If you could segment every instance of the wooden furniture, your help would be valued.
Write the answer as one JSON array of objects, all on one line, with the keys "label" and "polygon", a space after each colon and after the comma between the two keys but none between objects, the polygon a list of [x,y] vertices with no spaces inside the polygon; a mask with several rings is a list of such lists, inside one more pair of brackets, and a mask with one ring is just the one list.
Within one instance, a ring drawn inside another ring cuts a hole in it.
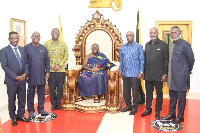
[{"label": "wooden furniture", "polygon": [[[75,43],[76,43],[72,50],[74,51],[75,60],[76,62],[76,66],[72,67],[72,69],[66,71],[67,81],[67,85],[66,83],[67,88],[65,92],[63,93],[64,95],[64,101],[62,106],[63,110],[77,110],[82,112],[91,113],[106,111],[106,112],[115,113],[119,112],[121,108],[120,102],[122,98],[121,76],[120,78],[119,74],[119,50],[123,42],[122,39],[121,34],[114,24],[108,21],[110,20],[105,20],[102,14],[100,14],[98,10],[92,15],[92,20],[87,21],[87,23],[83,26],[81,28],[78,33],[76,37]],[[95,43],[99,44],[100,48],[100,52],[104,53],[109,59],[111,61],[115,61],[113,62],[117,65],[107,72],[109,80],[108,81],[109,85],[108,86],[108,92],[102,96],[101,101],[105,100],[105,104],[101,105],[98,104],[89,106],[90,105],[81,105],[77,102],[75,102],[75,99],[79,96],[77,87],[76,85],[79,74],[82,69],[82,64],[84,60],[85,56],[91,52],[91,47],[93,43]]]}]

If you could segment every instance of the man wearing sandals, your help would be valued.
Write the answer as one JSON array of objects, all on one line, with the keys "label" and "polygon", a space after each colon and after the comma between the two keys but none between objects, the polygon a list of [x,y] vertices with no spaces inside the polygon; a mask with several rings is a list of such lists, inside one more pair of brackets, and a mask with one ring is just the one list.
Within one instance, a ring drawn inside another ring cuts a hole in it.
[{"label": "man wearing sandals", "polygon": [[108,79],[107,75],[106,70],[110,69],[115,64],[112,64],[104,54],[99,52],[99,45],[95,43],[95,44],[92,45],[92,53],[91,53],[85,57],[83,65],[83,72],[81,72],[78,81],[78,88],[80,96],[81,96],[78,100],[80,101],[85,99],[85,97],[95,95],[94,103],[99,103],[100,101],[100,96],[106,92],[107,92],[108,88]]}]

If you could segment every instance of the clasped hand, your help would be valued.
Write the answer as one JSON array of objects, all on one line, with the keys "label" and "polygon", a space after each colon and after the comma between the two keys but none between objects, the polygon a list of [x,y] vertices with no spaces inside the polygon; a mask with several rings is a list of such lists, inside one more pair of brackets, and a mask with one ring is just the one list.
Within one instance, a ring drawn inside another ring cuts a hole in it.
[{"label": "clasped hand", "polygon": [[55,65],[54,67],[54,71],[58,71],[60,69],[60,65]]},{"label": "clasped hand", "polygon": [[101,68],[93,67],[91,71],[93,72],[91,73],[94,73],[101,70],[99,69]]},{"label": "clasped hand", "polygon": [[22,76],[18,76],[14,79],[20,82],[24,81],[27,75],[28,74],[23,73],[25,74],[20,75]]}]

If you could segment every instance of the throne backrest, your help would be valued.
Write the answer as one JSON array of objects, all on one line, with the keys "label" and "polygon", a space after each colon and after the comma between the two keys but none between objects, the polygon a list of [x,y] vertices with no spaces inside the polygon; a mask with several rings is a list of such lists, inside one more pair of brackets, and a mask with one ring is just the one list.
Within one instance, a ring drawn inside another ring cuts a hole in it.
[{"label": "throne backrest", "polygon": [[92,52],[91,48],[92,44],[96,43],[100,45],[99,46],[100,52],[104,53],[109,59],[111,61],[115,61],[119,62],[119,49],[121,46],[123,42],[121,35],[121,34],[114,24],[113,26],[113,24],[108,20],[104,20],[104,18],[102,14],[100,14],[98,10],[92,16],[92,20],[88,21],[87,22],[84,26],[81,27],[78,34],[77,34],[75,43],[76,43],[73,49],[73,50],[75,53],[76,61],[76,65],[82,65],[82,64],[84,60],[85,56]]},{"label": "throne backrest", "polygon": [[99,51],[105,54],[109,60],[113,60],[112,55],[112,43],[113,43],[110,36],[104,31],[102,30],[96,30],[94,31],[88,35],[87,40],[86,38],[85,53],[87,55],[89,54],[93,51],[91,50],[92,44],[96,43],[99,44]]}]

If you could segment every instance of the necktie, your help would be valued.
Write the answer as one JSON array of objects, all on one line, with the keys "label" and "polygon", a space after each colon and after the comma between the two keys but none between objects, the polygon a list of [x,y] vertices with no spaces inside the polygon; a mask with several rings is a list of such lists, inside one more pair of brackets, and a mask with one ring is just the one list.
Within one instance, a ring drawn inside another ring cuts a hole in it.
[{"label": "necktie", "polygon": [[19,63],[20,67],[21,70],[22,67],[22,61],[19,54],[17,50],[17,48],[13,48],[15,49],[15,54]]}]

